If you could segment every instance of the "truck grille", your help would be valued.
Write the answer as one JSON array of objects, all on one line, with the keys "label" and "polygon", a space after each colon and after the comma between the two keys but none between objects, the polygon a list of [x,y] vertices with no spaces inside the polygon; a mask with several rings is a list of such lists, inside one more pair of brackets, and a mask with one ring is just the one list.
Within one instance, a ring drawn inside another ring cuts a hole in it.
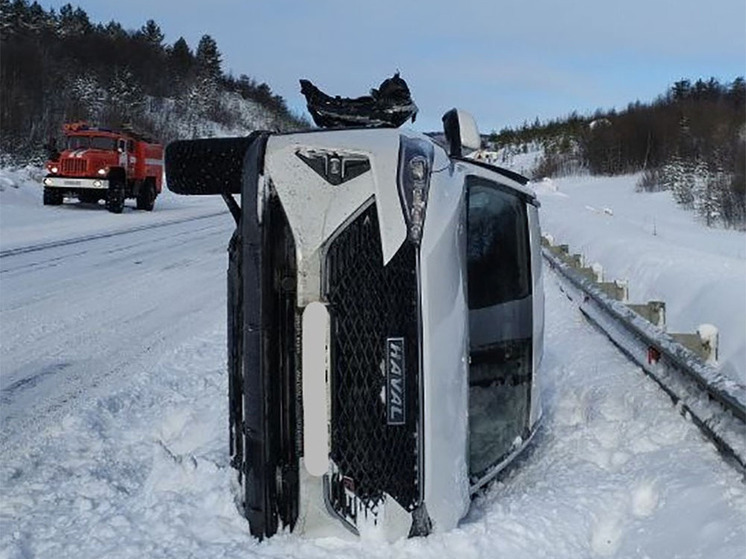
[{"label": "truck grille", "polygon": [[[410,513],[420,502],[418,459],[419,391],[418,304],[416,247],[407,241],[388,264],[384,267],[376,207],[374,203],[349,225],[330,245],[326,259],[327,296],[332,319],[331,416],[331,457],[337,468],[328,485],[330,505],[341,515],[354,521],[359,510],[375,515],[377,506],[383,501],[385,491]],[[405,362],[404,385],[405,419],[392,424],[386,403],[386,339],[403,338]]]},{"label": "truck grille", "polygon": [[85,174],[87,171],[87,160],[75,158],[69,159],[63,159],[61,167],[63,174]]}]

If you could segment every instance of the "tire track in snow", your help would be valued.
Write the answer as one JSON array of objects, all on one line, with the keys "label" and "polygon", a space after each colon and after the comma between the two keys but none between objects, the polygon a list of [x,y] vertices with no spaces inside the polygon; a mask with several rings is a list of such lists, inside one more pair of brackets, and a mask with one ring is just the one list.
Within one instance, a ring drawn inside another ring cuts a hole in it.
[{"label": "tire track in snow", "polygon": [[24,254],[75,244],[83,243],[88,241],[113,237],[151,229],[155,229],[197,220],[207,219],[218,216],[225,216],[227,212],[225,211],[214,212],[194,217],[181,218],[173,220],[142,225],[137,226],[121,230],[109,232],[104,232],[67,239],[22,247],[13,248],[0,251],[0,259],[12,256]]}]

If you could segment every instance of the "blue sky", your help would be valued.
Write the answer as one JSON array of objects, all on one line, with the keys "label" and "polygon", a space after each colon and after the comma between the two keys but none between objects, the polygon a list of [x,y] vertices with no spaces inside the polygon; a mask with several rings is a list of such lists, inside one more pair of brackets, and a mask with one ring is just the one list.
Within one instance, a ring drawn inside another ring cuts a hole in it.
[{"label": "blue sky", "polygon": [[[308,78],[329,94],[361,96],[399,69],[421,111],[414,127],[424,131],[439,130],[441,114],[456,106],[473,113],[483,133],[539,119],[546,120],[572,113],[588,114],[599,108],[624,108],[631,101],[651,101],[676,80],[714,77],[726,83],[746,73],[746,1],[740,0],[624,0],[611,3],[600,0],[372,0],[366,4],[349,0],[132,0],[81,0],[71,3],[84,9],[93,22],[119,21],[126,29],[138,29],[149,19],[155,19],[171,44],[182,35],[194,50],[203,33],[216,39],[223,58],[223,70],[266,82],[296,113],[305,114],[305,102],[299,92],[298,78]],[[41,2],[43,6],[57,9],[66,2]]]}]

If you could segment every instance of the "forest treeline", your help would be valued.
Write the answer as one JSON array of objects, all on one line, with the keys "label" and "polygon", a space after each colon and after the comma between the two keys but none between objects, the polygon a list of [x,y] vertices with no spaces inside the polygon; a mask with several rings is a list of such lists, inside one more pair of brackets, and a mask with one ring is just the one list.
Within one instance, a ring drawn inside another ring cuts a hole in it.
[{"label": "forest treeline", "polygon": [[575,113],[564,118],[543,122],[525,123],[521,128],[507,128],[491,135],[490,140],[496,147],[507,150],[526,149],[530,146],[542,146],[544,154],[534,172],[535,177],[555,176],[581,172],[594,174],[613,175],[643,171],[638,188],[646,190],[671,190],[678,202],[697,211],[707,223],[743,228],[746,224],[746,83],[742,76],[729,83],[721,83],[715,79],[690,81],[685,79],[676,82],[662,95],[650,103],[634,102],[623,110],[596,111],[592,116],[581,116]]},{"label": "forest treeline", "polygon": [[[214,122],[228,129],[240,127],[256,117],[263,126],[284,130],[308,127],[308,122],[290,112],[283,98],[273,93],[270,87],[245,75],[236,78],[223,72],[218,44],[211,36],[204,34],[193,51],[182,36],[172,44],[165,43],[163,33],[156,21],[148,20],[139,30],[126,30],[117,22],[93,23],[85,11],[68,3],[57,12],[26,0],[0,0],[0,151],[21,158],[39,157],[46,139],[59,133],[63,122],[89,120],[103,126],[118,126],[125,123],[166,143],[177,138],[204,133],[204,122]],[[236,103],[236,99],[252,100],[262,110],[253,116]]]}]

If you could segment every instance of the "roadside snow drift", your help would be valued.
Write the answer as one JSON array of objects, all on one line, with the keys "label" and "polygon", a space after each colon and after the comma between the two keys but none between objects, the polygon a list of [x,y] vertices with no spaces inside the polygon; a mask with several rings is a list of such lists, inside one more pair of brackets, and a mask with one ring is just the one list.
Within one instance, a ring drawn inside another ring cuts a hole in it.
[{"label": "roadside snow drift", "polygon": [[542,204],[541,213],[543,232],[551,234],[556,243],[569,244],[571,252],[582,253],[588,263],[601,263],[606,280],[628,280],[630,302],[643,303],[652,300],[663,300],[666,304],[667,331],[694,333],[701,324],[713,324],[720,332],[719,367],[722,373],[746,386],[746,232],[709,228],[697,221],[694,213],[686,211],[675,204],[670,192],[646,193],[634,192],[639,175],[617,177],[569,177],[533,183]]}]

